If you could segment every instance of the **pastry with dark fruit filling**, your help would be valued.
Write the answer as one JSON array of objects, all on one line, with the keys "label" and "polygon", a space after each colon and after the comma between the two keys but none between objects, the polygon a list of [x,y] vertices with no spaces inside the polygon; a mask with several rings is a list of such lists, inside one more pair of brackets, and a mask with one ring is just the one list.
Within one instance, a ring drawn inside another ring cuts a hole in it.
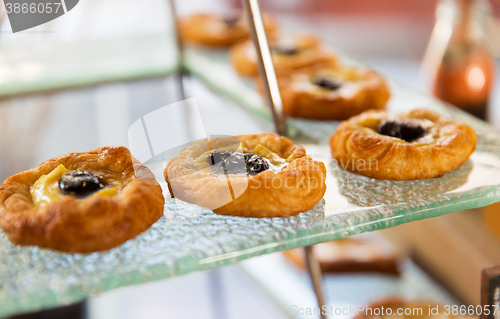
[{"label": "pastry with dark fruit filling", "polygon": [[[182,37],[186,41],[202,45],[218,47],[228,47],[242,41],[250,39],[250,34],[249,29],[244,17],[243,12],[234,12],[229,14],[217,14],[201,13],[181,18],[179,21],[179,30]],[[269,39],[274,39],[278,31],[278,25],[274,18],[267,14],[263,14],[263,20],[267,35]]]},{"label": "pastry with dark fruit filling", "polygon": [[[309,35],[296,35],[296,36],[284,38],[274,41],[270,41],[270,49],[276,74],[281,75],[288,74],[294,70],[306,67],[316,66],[331,67],[336,67],[338,60],[336,54],[331,50],[325,47],[316,37]],[[250,77],[256,77],[258,73],[257,53],[253,44],[250,40],[238,44],[231,48],[230,53],[230,59],[233,66],[237,73],[243,76]]]},{"label": "pastry with dark fruit filling", "polygon": [[[283,103],[283,107],[286,114],[292,117],[322,120],[344,120],[370,109],[380,110],[384,109],[390,97],[389,87],[384,79],[375,71],[363,68],[339,66],[335,68],[327,68],[315,66],[298,70],[290,74],[283,75],[278,77],[278,82]],[[257,88],[262,94],[262,85],[260,79],[257,79]]]},{"label": "pastry with dark fruit filling", "polygon": [[333,156],[342,167],[350,171],[380,180],[409,180],[439,177],[460,167],[475,150],[477,142],[477,136],[474,130],[466,124],[459,121],[453,121],[433,111],[424,109],[417,109],[409,112],[394,114],[383,111],[368,111],[342,122],[330,139],[331,152]]},{"label": "pastry with dark fruit filling", "polygon": [[45,161],[36,168],[15,175],[5,180],[4,184],[0,186],[0,225],[12,242],[21,245],[34,245],[64,252],[79,253],[87,253],[111,249],[136,236],[147,229],[163,215],[164,199],[161,188],[150,171],[136,160],[125,147],[104,147],[89,152],[71,153]]},{"label": "pastry with dark fruit filling", "polygon": [[323,163],[315,161],[307,155],[305,149],[286,138],[273,133],[242,135],[234,137],[220,137],[194,142],[169,161],[164,171],[164,175],[172,195],[177,199],[212,210],[218,214],[248,217],[284,217],[296,215],[311,209],[320,201],[326,189],[326,169]]}]

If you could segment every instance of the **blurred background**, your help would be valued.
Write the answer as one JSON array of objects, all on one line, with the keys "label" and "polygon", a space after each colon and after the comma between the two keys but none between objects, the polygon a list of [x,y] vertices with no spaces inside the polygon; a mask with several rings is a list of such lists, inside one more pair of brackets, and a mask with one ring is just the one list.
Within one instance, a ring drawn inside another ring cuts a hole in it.
[{"label": "blurred background", "polygon": [[[56,20],[13,35],[6,17],[0,27],[0,179],[33,167],[51,157],[74,151],[83,151],[106,145],[127,145],[127,131],[130,124],[147,113],[180,99],[175,78],[171,74],[177,65],[171,14],[167,0],[82,0],[75,8]],[[500,1],[432,0],[261,0],[262,8],[276,16],[285,34],[311,32],[337,50],[372,66],[388,77],[424,94],[432,94],[490,122],[496,129],[500,128],[500,83],[496,80],[500,66]],[[366,304],[379,298],[393,295],[434,300],[447,304],[479,304],[480,269],[500,264],[500,219],[495,205],[485,209],[463,212],[404,225],[377,233],[361,251],[369,257],[382,246],[390,248],[389,258],[397,267],[396,273],[359,271],[355,274],[334,272],[325,274],[325,291],[329,305]],[[87,318],[208,318],[300,318],[289,313],[293,303],[314,306],[315,300],[306,272],[290,259],[278,253],[252,259],[237,265],[117,290],[90,298],[86,304]],[[196,79],[188,78],[185,82],[188,94],[198,99],[208,134],[244,134],[273,130],[269,125],[251,117],[231,101],[217,95]],[[176,4],[180,16],[201,12],[228,12],[242,8],[239,0],[177,0]],[[462,58],[458,61],[452,58],[457,51]],[[328,248],[321,253],[328,259]]]}]

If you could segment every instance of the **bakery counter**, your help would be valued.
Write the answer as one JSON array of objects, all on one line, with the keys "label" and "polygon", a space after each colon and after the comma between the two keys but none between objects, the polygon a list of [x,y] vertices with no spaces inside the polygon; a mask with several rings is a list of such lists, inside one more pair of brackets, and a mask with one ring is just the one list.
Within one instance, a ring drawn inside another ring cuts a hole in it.
[{"label": "bakery counter", "polygon": [[[10,181],[19,182],[9,189],[9,208],[45,213],[44,218],[26,216],[17,224],[14,217],[7,220],[4,206],[0,222],[5,231],[0,231],[0,317],[37,311],[79,302],[91,296],[118,288],[215,268],[258,256],[346,238],[360,234],[500,202],[500,135],[491,126],[434,99],[411,90],[381,73],[372,70],[355,74],[349,71],[371,69],[338,50],[331,55],[321,49],[323,43],[314,37],[291,48],[275,46],[273,51],[283,57],[285,69],[302,67],[293,56],[302,51],[321,58],[325,68],[341,67],[340,74],[330,72],[326,78],[317,78],[318,73],[305,74],[310,97],[322,89],[346,91],[369,77],[377,85],[378,107],[392,113],[424,108],[432,110],[400,115],[403,119],[413,115],[419,125],[409,127],[415,138],[379,131],[379,125],[393,115],[354,118],[351,127],[362,121],[382,142],[392,138],[407,141],[422,138],[445,125],[460,133],[464,143],[454,143],[451,152],[434,152],[432,157],[419,156],[422,162],[454,162],[442,171],[425,172],[416,165],[408,165],[413,175],[393,176],[390,170],[407,164],[403,159],[388,166],[386,180],[372,179],[344,166],[355,163],[338,163],[340,145],[328,141],[339,126],[338,120],[347,119],[346,112],[332,114],[328,119],[307,115],[311,119],[287,118],[289,139],[271,134],[245,135],[244,142],[251,147],[238,154],[246,166],[242,177],[272,175],[271,169],[261,175],[265,154],[277,155],[277,173],[305,173],[293,161],[314,163],[325,187],[308,197],[306,206],[295,205],[306,192],[284,192],[285,187],[272,194],[255,192],[265,207],[274,207],[273,214],[262,212],[247,198],[242,209],[231,190],[231,209],[221,210],[196,200],[218,196],[209,189],[200,196],[173,192],[175,182],[182,186],[183,178],[176,175],[176,168],[184,168],[189,156],[183,153],[177,157],[178,166],[166,166],[166,158],[143,161],[142,172],[154,173],[153,187],[130,187],[101,180],[110,171],[119,171],[128,178],[123,184],[131,183],[135,162],[113,155],[114,148],[93,149],[110,146],[126,146],[133,151],[130,130],[136,123],[144,129],[151,118],[162,124],[160,142],[189,139],[189,124],[164,125],[163,119],[178,120],[166,113],[153,113],[181,99],[175,79],[165,75],[180,67],[171,46],[162,44],[163,33],[152,38],[131,38],[123,42],[99,42],[99,47],[109,47],[108,54],[98,54],[91,64],[74,64],[74,57],[66,62],[76,68],[55,78],[40,77],[29,86],[20,83],[2,88],[0,106],[0,179],[43,165]],[[269,110],[265,106],[253,80],[239,76],[230,65],[228,50],[209,49],[188,45],[181,65],[193,78],[186,77],[187,96],[196,98],[205,133],[211,136],[264,133],[274,131]],[[388,292],[417,288],[423,293],[437,286],[409,262],[402,281],[397,280]],[[213,149],[209,147],[196,154],[197,165],[219,178],[212,166],[235,154],[234,150]],[[119,210],[117,227],[87,227],[114,224],[96,210],[78,210],[76,204],[60,218],[51,219],[69,202],[91,204],[90,197],[98,204],[113,208],[100,211],[109,214]],[[49,184],[71,194],[73,185],[79,184],[76,192],[52,205],[53,210],[32,208],[47,199],[36,192]],[[116,83],[55,93],[36,94],[32,92],[133,79],[156,76],[149,80]],[[245,29],[241,19],[226,19],[221,24],[232,31]],[[141,225],[127,232],[122,206]],[[116,52],[134,48],[134,60],[114,59]],[[80,189],[87,187],[104,195],[78,198]],[[68,227],[65,232],[54,232],[54,223],[63,220]],[[111,68],[111,77],[102,79],[102,64]],[[247,158],[254,157],[255,174],[249,173]],[[46,242],[36,243],[45,233],[58,235]],[[6,50],[12,62],[25,63],[24,59],[16,60],[17,54]],[[53,71],[44,74],[56,74],[60,64],[49,59]],[[82,172],[72,157],[84,158]],[[154,153],[152,140],[144,134],[150,152]],[[457,302],[439,291],[443,302]],[[404,278],[411,278],[417,285],[405,286]],[[372,104],[364,100],[357,114]],[[347,302],[358,302],[354,291]],[[296,106],[307,113],[308,104]],[[80,73],[87,76],[75,79],[71,75]],[[22,231],[26,224],[36,231]],[[134,205],[104,205],[129,203],[134,198]],[[217,99],[206,97],[216,92]],[[340,82],[330,81],[333,74]],[[33,95],[18,97],[19,92]],[[348,97],[347,110],[353,105]],[[22,189],[13,195],[11,189]],[[97,244],[89,248],[87,242]]]},{"label": "bakery counter", "polygon": [[[500,199],[498,172],[498,135],[487,125],[455,109],[449,108],[434,100],[414,93],[392,82],[393,95],[389,108],[396,109],[424,103],[455,119],[461,119],[474,127],[479,137],[478,149],[467,163],[457,170],[437,179],[403,182],[374,180],[341,170],[331,163],[328,146],[324,142],[337,125],[333,122],[293,121],[290,126],[314,159],[323,161],[328,168],[327,192],[324,198],[310,211],[288,218],[248,218],[216,215],[212,211],[168,197],[162,174],[162,163],[148,163],[163,188],[166,201],[164,215],[149,230],[118,247],[102,253],[82,254],[67,254],[34,247],[22,247],[10,243],[3,232],[0,236],[1,281],[0,306],[2,316],[48,308],[75,302],[92,295],[122,286],[142,283],[234,263],[255,256],[342,238],[355,234],[394,226],[407,222],[442,215],[464,209],[487,205]],[[105,145],[127,145],[126,134],[129,125],[149,112],[171,102],[173,83],[166,79],[112,85],[45,96],[21,98],[6,101],[0,110],[10,118],[2,128],[2,149],[10,150],[2,153],[2,176],[33,167],[45,159],[71,151],[82,151]],[[270,130],[265,111],[253,112],[258,115],[254,118],[232,104],[208,103],[204,105],[200,102],[206,128],[210,134],[256,133]],[[195,80],[191,94],[203,101],[202,85]],[[220,91],[211,81],[206,83]],[[241,93],[246,94],[245,88],[239,87]]]}]

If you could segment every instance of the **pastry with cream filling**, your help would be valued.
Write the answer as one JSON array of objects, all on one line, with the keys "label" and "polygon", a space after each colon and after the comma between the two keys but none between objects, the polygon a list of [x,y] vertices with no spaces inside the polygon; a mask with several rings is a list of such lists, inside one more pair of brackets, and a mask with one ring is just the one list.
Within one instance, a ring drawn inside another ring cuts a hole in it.
[{"label": "pastry with cream filling", "polygon": [[[332,67],[336,66],[338,61],[336,54],[324,46],[320,42],[316,37],[309,35],[297,35],[292,37],[282,38],[275,41],[270,41],[269,45],[275,71],[277,75],[281,75],[288,74],[294,70],[306,67],[317,66]],[[258,75],[258,70],[257,53],[251,40],[237,44],[230,49],[230,60],[237,73],[243,76],[250,77],[254,77]]]},{"label": "pastry with cream filling", "polygon": [[[229,14],[209,14],[201,13],[181,18],[179,22],[179,28],[182,38],[187,41],[203,45],[219,47],[227,47],[250,38],[249,28],[241,12]],[[263,14],[264,25],[266,29],[267,36],[271,39],[275,38],[278,30],[278,25],[274,18],[267,14]]]},{"label": "pastry with cream filling", "polygon": [[163,215],[164,199],[161,188],[148,168],[137,162],[125,147],[104,147],[89,152],[71,153],[45,161],[36,168],[15,175],[5,180],[4,184],[0,186],[0,225],[12,242],[21,245],[33,245],[65,252],[84,253],[106,250],[117,246],[146,230]]},{"label": "pastry with cream filling", "polygon": [[434,178],[459,168],[475,150],[477,142],[477,136],[474,130],[465,123],[451,120],[433,111],[425,109],[417,109],[409,112],[394,114],[383,111],[368,111],[342,122],[329,141],[332,155],[339,163],[349,171],[380,180],[408,180]]},{"label": "pastry with cream filling", "polygon": [[[284,109],[287,115],[294,117],[321,120],[344,120],[370,109],[380,110],[385,108],[386,104],[390,97],[390,91],[384,79],[375,71],[357,67],[339,67],[333,68],[326,68],[320,67],[306,68],[296,71],[291,74],[278,77],[278,81]],[[257,79],[257,88],[262,93],[261,79]]]},{"label": "pastry with cream filling", "polygon": [[164,175],[172,195],[178,199],[210,209],[219,214],[249,217],[284,217],[296,215],[311,209],[320,201],[326,190],[326,169],[323,163],[315,161],[307,155],[305,149],[286,138],[273,133],[242,135],[234,137],[222,137],[193,142],[168,162],[164,171]]}]

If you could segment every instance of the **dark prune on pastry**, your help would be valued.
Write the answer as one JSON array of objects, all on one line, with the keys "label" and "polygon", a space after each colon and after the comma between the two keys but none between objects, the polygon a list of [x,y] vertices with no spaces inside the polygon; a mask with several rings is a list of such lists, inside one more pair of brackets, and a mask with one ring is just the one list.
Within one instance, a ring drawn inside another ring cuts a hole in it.
[{"label": "dark prune on pastry", "polygon": [[384,135],[398,138],[403,140],[407,142],[411,142],[420,138],[424,136],[427,130],[417,124],[412,123],[408,121],[398,119],[396,120],[391,120],[385,121],[380,124],[377,129],[377,133]]},{"label": "dark prune on pastry", "polygon": [[245,158],[243,153],[234,152],[226,151],[214,151],[209,155],[208,160],[209,163],[212,167],[212,171],[219,174],[247,174],[246,167]]},{"label": "dark prune on pastry", "polygon": [[255,175],[259,173],[268,169],[269,169],[269,164],[265,161],[259,155],[251,153],[247,153],[249,154],[245,154],[245,159],[247,174],[251,175]]},{"label": "dark prune on pastry", "polygon": [[242,174],[255,175],[270,168],[269,164],[260,157],[259,155],[251,153],[244,153],[225,151],[213,151],[208,158],[209,163],[212,167],[213,171],[220,174]]},{"label": "dark prune on pastry", "polygon": [[228,27],[233,27],[239,22],[240,18],[239,16],[235,15],[233,16],[228,16],[224,17],[223,21],[226,25]]},{"label": "dark prune on pastry", "polygon": [[64,193],[78,197],[84,197],[89,195],[103,188],[104,186],[100,181],[98,177],[86,171],[82,170],[76,170],[65,174],[61,176],[59,183],[59,187]]},{"label": "dark prune on pastry", "polygon": [[342,82],[338,79],[329,78],[323,77],[319,77],[317,78],[312,80],[313,84],[322,88],[327,89],[333,91],[338,89],[342,86]]},{"label": "dark prune on pastry", "polygon": [[224,159],[230,156],[234,153],[233,152],[227,151],[213,151],[209,156],[208,158],[209,164],[213,166],[214,165],[220,162]]},{"label": "dark prune on pastry", "polygon": [[300,50],[296,47],[292,46],[278,45],[274,46],[273,46],[270,48],[272,52],[276,54],[287,55],[289,56],[298,54]]}]

